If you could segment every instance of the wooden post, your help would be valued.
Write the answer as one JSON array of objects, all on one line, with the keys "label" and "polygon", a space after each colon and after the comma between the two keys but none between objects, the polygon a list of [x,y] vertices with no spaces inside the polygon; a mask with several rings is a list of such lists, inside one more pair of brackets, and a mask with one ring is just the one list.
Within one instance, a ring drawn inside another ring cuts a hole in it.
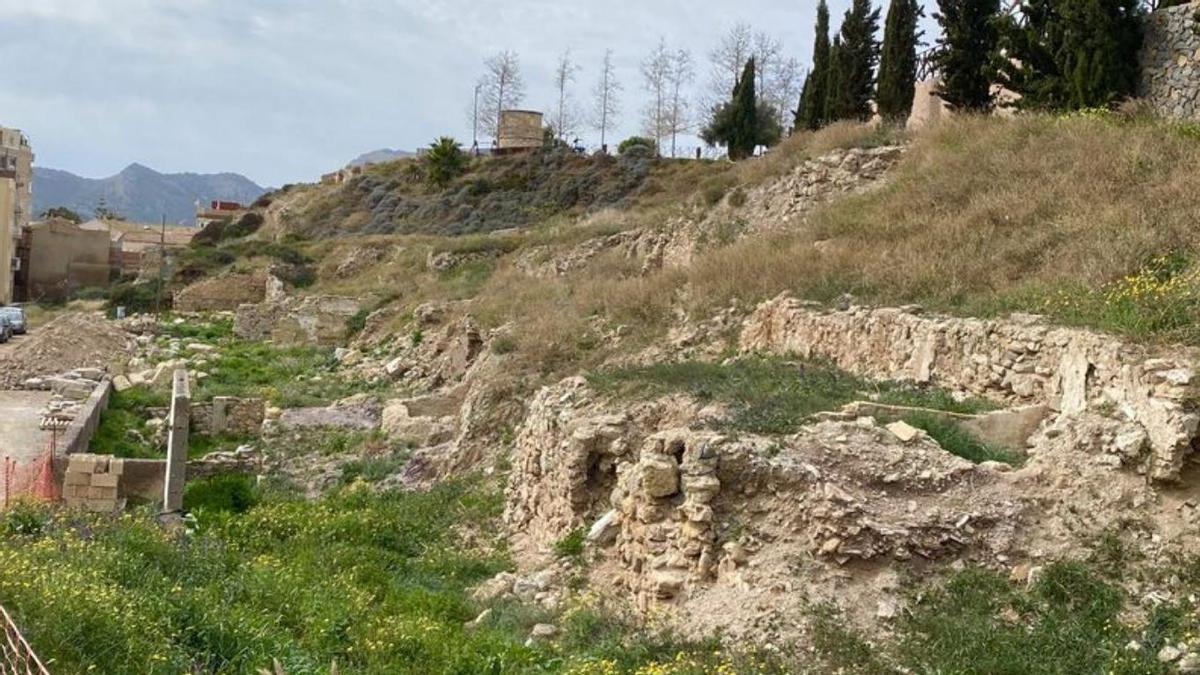
[{"label": "wooden post", "polygon": [[163,512],[169,514],[181,511],[186,475],[186,469],[188,450],[188,435],[190,419],[190,387],[186,370],[179,369],[174,372],[172,401],[169,419],[167,462],[165,470]]}]

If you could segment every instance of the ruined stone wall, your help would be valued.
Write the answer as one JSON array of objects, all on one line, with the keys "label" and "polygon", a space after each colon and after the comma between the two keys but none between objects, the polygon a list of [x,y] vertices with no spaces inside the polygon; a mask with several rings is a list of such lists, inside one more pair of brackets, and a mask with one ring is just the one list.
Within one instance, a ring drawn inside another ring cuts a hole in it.
[{"label": "ruined stone wall", "polygon": [[265,402],[258,398],[243,399],[234,397],[215,397],[210,403],[193,404],[191,412],[192,428],[198,433],[210,436],[226,434],[242,437],[253,437],[259,435],[265,416]]},{"label": "ruined stone wall", "polygon": [[1195,2],[1156,11],[1149,16],[1141,61],[1143,77],[1139,94],[1150,102],[1159,114],[1185,120],[1200,121],[1200,3]]},{"label": "ruined stone wall", "polygon": [[1190,401],[1196,376],[1194,362],[1189,359],[1160,359],[1119,339],[1083,330],[1052,327],[1033,318],[1016,316],[1004,321],[927,316],[902,309],[853,308],[835,312],[785,295],[761,305],[746,323],[741,339],[741,350],[826,359],[851,372],[878,379],[895,379],[934,384],[948,389],[1016,404],[1045,404],[1063,416],[1102,411],[1144,428],[1154,455],[1147,472],[1158,480],[1176,480],[1200,425],[1200,418]]},{"label": "ruined stone wall", "polygon": [[348,320],[359,312],[361,308],[359,301],[353,298],[333,296],[305,296],[269,300],[258,304],[243,304],[238,306],[234,327],[235,334],[242,339],[259,340],[269,339],[279,345],[304,345],[335,346],[344,344],[349,336]]},{"label": "ruined stone wall", "polygon": [[267,276],[264,272],[251,274],[230,274],[198,282],[178,291],[174,297],[174,310],[181,312],[234,311],[241,305],[260,303],[266,299],[267,290]]}]

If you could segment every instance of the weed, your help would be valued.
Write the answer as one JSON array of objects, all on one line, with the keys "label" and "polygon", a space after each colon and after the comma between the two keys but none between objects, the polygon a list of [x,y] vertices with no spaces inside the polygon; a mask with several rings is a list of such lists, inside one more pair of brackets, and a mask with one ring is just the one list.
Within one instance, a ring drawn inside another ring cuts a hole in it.
[{"label": "weed", "polygon": [[186,511],[245,513],[258,503],[259,499],[256,488],[254,477],[240,474],[228,474],[209,478],[189,481],[185,488],[183,504]]},{"label": "weed", "polygon": [[986,444],[976,438],[957,423],[943,416],[925,413],[915,413],[903,416],[904,421],[912,426],[923,430],[946,451],[961,458],[977,463],[988,461],[994,461],[1018,467],[1024,464],[1025,458],[1022,454]]},{"label": "weed", "polygon": [[579,558],[583,553],[586,534],[583,528],[577,528],[555,542],[554,547],[555,554],[560,558]]}]

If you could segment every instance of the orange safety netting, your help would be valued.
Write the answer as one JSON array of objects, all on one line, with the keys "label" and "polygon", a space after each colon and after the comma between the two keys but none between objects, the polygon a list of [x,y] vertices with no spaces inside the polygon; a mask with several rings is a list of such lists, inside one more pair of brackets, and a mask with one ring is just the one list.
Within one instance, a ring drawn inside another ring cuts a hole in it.
[{"label": "orange safety netting", "polygon": [[3,495],[3,501],[0,506],[5,508],[17,501],[30,499],[43,502],[56,502],[61,495],[55,476],[53,464],[53,451],[49,450],[34,459],[21,462],[8,457],[3,457],[2,474],[3,483],[0,487]]}]

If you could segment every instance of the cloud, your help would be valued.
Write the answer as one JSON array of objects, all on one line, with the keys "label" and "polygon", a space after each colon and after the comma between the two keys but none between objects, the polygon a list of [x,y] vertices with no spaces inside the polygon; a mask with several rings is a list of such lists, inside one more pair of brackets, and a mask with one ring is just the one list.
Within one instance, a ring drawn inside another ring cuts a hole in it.
[{"label": "cloud", "polygon": [[[605,48],[614,48],[626,92],[621,135],[635,133],[642,96],[637,65],[662,35],[671,45],[693,50],[703,79],[705,54],[728,26],[741,19],[765,28],[782,40],[789,54],[807,62],[814,8],[775,0],[741,0],[734,14],[724,0],[558,0],[510,0],[504,3],[467,0],[0,0],[7,38],[0,46],[0,61],[13,65],[0,88],[0,124],[23,127],[31,136],[41,164],[95,176],[112,174],[134,160],[167,171],[239,171],[269,185],[311,179],[364,151],[382,147],[415,148],[444,133],[470,138],[468,115],[473,87],[485,56],[506,48],[520,53],[529,93],[526,104],[535,108],[553,100],[551,74],[557,54],[569,46],[584,69],[576,86],[576,100],[586,101]],[[832,9],[837,17],[848,0],[836,0]]]}]

